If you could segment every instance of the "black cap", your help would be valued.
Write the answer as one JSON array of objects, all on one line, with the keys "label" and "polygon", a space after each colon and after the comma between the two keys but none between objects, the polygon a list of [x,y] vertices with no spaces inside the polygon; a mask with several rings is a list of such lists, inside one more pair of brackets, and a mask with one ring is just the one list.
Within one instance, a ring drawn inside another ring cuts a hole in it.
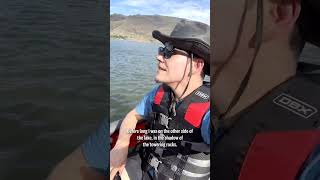
[{"label": "black cap", "polygon": [[167,42],[171,42],[173,46],[179,49],[194,53],[196,55],[204,59],[205,63],[204,73],[207,75],[210,75],[210,27],[203,23],[193,21],[183,20],[178,23],[173,30],[170,35],[166,35],[156,30],[152,32],[152,36],[156,39],[162,42],[163,44]]}]

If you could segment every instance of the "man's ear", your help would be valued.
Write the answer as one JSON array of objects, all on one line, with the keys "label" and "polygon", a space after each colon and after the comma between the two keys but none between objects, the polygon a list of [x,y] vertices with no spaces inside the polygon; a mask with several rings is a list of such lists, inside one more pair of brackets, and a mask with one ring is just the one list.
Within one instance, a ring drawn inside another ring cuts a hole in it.
[{"label": "man's ear", "polygon": [[290,35],[293,30],[297,20],[300,14],[301,8],[301,6],[299,0],[293,0],[285,2],[281,1],[275,2],[267,2],[269,3],[266,9],[265,8],[266,13],[263,13],[267,16],[266,19],[266,23],[264,24],[264,28],[263,41],[267,41],[271,39],[276,38],[283,37],[287,35],[291,36]]},{"label": "man's ear", "polygon": [[296,22],[300,14],[301,8],[301,6],[299,0],[291,0],[293,1],[289,1],[286,3],[274,3],[275,8],[274,6],[272,13],[272,16],[275,24],[279,25],[280,27],[283,26],[295,25]]},{"label": "man's ear", "polygon": [[201,58],[195,58],[194,61],[194,63],[195,61],[194,66],[196,70],[201,72],[203,70],[204,66],[204,60]]}]

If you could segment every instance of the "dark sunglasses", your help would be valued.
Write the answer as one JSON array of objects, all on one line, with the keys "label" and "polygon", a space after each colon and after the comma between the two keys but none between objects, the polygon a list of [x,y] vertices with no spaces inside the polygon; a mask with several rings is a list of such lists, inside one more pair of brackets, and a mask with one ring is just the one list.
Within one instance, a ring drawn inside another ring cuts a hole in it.
[{"label": "dark sunglasses", "polygon": [[170,59],[172,55],[178,54],[180,55],[189,56],[189,53],[187,52],[173,47],[172,44],[168,43],[167,44],[166,42],[164,47],[159,47],[158,50],[158,54],[163,56],[166,59]]}]

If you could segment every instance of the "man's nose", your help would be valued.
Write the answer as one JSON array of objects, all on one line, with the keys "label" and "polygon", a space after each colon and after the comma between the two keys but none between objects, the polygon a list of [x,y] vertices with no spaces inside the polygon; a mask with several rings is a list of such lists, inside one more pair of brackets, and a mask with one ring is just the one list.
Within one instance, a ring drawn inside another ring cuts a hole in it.
[{"label": "man's nose", "polygon": [[164,57],[163,55],[158,54],[156,57],[156,59],[160,62],[164,63],[165,62]]}]

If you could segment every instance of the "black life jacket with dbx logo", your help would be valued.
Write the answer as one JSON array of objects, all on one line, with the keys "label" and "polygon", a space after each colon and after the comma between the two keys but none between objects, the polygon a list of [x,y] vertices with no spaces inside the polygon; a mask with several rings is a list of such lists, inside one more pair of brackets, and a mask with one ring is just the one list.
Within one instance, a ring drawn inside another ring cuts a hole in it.
[{"label": "black life jacket with dbx logo", "polygon": [[[259,166],[252,167],[250,163],[253,157],[256,159],[262,159],[266,157],[257,156],[257,152],[262,152],[267,148],[260,144],[257,146],[259,142],[254,138],[265,137],[282,132],[286,133],[291,132],[302,132],[318,128],[320,123],[320,115],[318,110],[320,106],[319,96],[320,90],[319,82],[320,78],[319,74],[299,74],[275,88],[252,106],[242,112],[229,123],[220,122],[224,133],[213,144],[213,150],[215,157],[214,161],[216,166],[212,167],[212,177],[217,180],[224,179],[232,180],[243,179],[252,179],[254,175],[252,168],[256,171],[260,170],[264,167],[263,171],[268,174],[259,173],[260,179],[267,179],[264,177],[281,177],[276,172],[269,169],[279,170],[282,177],[294,176],[298,177],[299,173],[299,169],[303,167],[303,161],[308,158],[308,153],[300,155],[291,153],[294,152],[292,148],[301,152],[305,151],[305,147],[307,143],[297,146],[289,146],[285,147],[281,145],[289,141],[296,142],[303,136],[296,139],[289,138],[285,141],[277,145],[278,150],[274,151],[270,150],[268,156],[268,162],[272,162],[272,168],[265,167],[266,161],[259,161]],[[275,158],[271,155],[277,155],[282,153],[284,151],[291,161],[284,161],[280,155]],[[296,159],[301,160],[300,164],[286,164]],[[277,139],[271,139],[271,142],[279,143]],[[285,164],[286,169],[273,167],[280,167]],[[288,171],[286,170],[294,168],[298,170],[294,171]],[[251,173],[247,174],[247,169],[251,169]],[[272,147],[266,147],[271,149]]]}]

